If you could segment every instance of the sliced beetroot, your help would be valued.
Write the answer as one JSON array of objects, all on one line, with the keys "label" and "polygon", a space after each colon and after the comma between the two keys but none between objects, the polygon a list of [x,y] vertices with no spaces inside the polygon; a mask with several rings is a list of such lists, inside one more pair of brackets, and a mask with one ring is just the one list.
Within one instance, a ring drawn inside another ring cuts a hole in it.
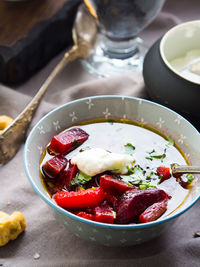
[{"label": "sliced beetroot", "polygon": [[56,178],[58,175],[60,173],[66,168],[68,160],[63,156],[59,155],[60,156],[56,156],[45,162],[43,166],[42,165],[42,169],[44,173],[44,174],[51,178]]},{"label": "sliced beetroot", "polygon": [[161,178],[160,182],[162,182],[170,178],[171,177],[170,168],[162,166],[161,166],[157,168],[157,173]]},{"label": "sliced beetroot", "polygon": [[109,193],[105,192],[105,199],[108,203],[108,204],[112,206],[110,207],[113,207],[115,209],[118,199],[117,197]]},{"label": "sliced beetroot", "polygon": [[167,199],[160,202],[155,203],[147,208],[139,217],[139,221],[140,223],[144,223],[151,222],[156,220],[167,210],[167,206],[168,202]]},{"label": "sliced beetroot", "polygon": [[169,198],[169,197],[165,191],[160,189],[149,189],[145,190],[131,190],[126,192],[120,197],[115,209],[116,213],[116,221],[119,223],[126,223],[131,222],[134,218],[135,217],[139,215],[147,209],[147,208],[155,203]]},{"label": "sliced beetroot", "polygon": [[102,203],[101,205],[94,208],[94,217],[95,221],[104,223],[108,223],[113,224],[114,222],[115,217],[115,213],[112,208],[112,207],[105,203]]},{"label": "sliced beetroot", "polygon": [[58,178],[58,182],[57,182],[56,186],[58,190],[59,191],[63,189],[68,190],[66,191],[70,191],[72,188],[70,186],[71,181],[73,180],[78,172],[78,169],[76,165],[71,164],[71,160],[69,160],[69,163],[68,168],[61,173]]},{"label": "sliced beetroot", "polygon": [[49,148],[52,151],[59,154],[66,154],[68,153],[79,146],[80,145],[87,139],[89,135],[83,130],[79,128],[74,128],[67,131],[61,133],[53,137],[50,143]]},{"label": "sliced beetroot", "polygon": [[106,192],[113,195],[117,195],[122,194],[127,191],[130,190],[135,189],[135,187],[134,186],[130,186],[126,183],[120,180],[109,175],[102,175],[100,178],[100,185],[104,190]]}]

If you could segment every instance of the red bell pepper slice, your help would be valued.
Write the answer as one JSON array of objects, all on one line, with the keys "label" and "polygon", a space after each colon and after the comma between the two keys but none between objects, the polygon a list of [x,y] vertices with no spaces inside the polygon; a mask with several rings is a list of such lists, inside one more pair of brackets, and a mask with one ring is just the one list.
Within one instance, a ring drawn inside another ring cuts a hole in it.
[{"label": "red bell pepper slice", "polygon": [[169,201],[165,200],[160,202],[155,203],[146,209],[139,217],[139,222],[144,223],[151,222],[156,220],[167,210],[167,206],[168,202]]},{"label": "red bell pepper slice", "polygon": [[86,212],[82,211],[75,213],[77,216],[90,220],[93,220],[94,222],[95,219],[93,214],[90,214]]},{"label": "red bell pepper slice", "polygon": [[113,210],[108,204],[102,203],[101,205],[94,208],[94,215],[95,221],[105,223],[113,224],[114,222],[115,216],[115,212]]},{"label": "red bell pepper slice", "polygon": [[54,136],[51,141],[49,147],[49,149],[56,153],[62,154],[66,154],[76,148],[84,142],[89,136],[85,131],[79,128],[74,128],[67,131],[65,131],[59,134]]},{"label": "red bell pepper slice", "polygon": [[101,187],[97,187],[95,188],[90,188],[85,190],[66,192],[62,191],[55,194],[54,198],[57,204],[63,208],[70,209],[77,209],[81,208],[92,207],[100,205],[103,200],[104,200],[105,196],[103,189]]},{"label": "red bell pepper slice", "polygon": [[134,186],[130,186],[126,183],[125,182],[113,177],[109,175],[104,175],[100,177],[100,185],[104,190],[104,191],[113,195],[122,194],[127,191],[135,188]]},{"label": "red bell pepper slice", "polygon": [[157,168],[157,173],[161,178],[160,183],[170,178],[171,177],[170,168],[162,166],[161,166]]},{"label": "red bell pepper slice", "polygon": [[43,166],[42,165],[42,169],[44,173],[44,174],[51,178],[54,178],[66,168],[68,160],[64,157],[60,155],[61,156],[56,156],[45,162]]}]

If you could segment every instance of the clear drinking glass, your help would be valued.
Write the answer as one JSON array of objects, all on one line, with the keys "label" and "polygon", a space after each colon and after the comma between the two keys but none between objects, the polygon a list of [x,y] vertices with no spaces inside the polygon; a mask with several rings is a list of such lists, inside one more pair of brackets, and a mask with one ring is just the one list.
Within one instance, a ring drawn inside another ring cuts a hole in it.
[{"label": "clear drinking glass", "polygon": [[154,19],[161,9],[165,1],[166,0],[84,0],[84,1],[92,15],[96,18],[99,28],[99,33],[96,46],[88,59],[82,61],[84,65],[90,72],[99,76],[106,77],[118,74],[132,72],[141,71],[142,69],[143,60],[148,48],[141,38],[137,37],[140,32]]}]

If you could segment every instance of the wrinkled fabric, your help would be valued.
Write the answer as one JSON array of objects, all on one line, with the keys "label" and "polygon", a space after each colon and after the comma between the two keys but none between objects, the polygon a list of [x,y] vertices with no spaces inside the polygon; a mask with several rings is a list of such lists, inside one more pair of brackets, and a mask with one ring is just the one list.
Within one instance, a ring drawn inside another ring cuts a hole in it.
[{"label": "wrinkled fabric", "polygon": [[[113,266],[117,267],[130,266],[200,266],[200,238],[193,237],[195,231],[200,230],[199,215],[199,201],[190,210],[185,213],[164,233],[156,239],[140,245],[124,248],[111,248],[87,242],[75,236],[58,223],[49,212],[47,206],[32,188],[25,174],[23,166],[23,154],[24,144],[16,155],[8,164],[0,167],[1,192],[0,197],[0,209],[8,213],[18,210],[24,213],[27,221],[27,230],[16,239],[0,249],[0,266],[10,267],[35,266],[67,266],[74,267],[79,266],[92,267]],[[52,84],[39,107],[29,128],[29,132],[37,121],[48,112],[59,105],[78,98],[102,94],[113,94],[133,96],[148,98],[143,81],[142,75],[125,75],[113,78],[99,79],[87,73],[83,68],[79,60],[68,65]],[[141,33],[141,37],[150,45],[164,34],[168,29],[181,22],[195,19],[199,19],[200,9],[199,0],[167,0],[163,10],[153,22]],[[62,52],[44,68],[23,84],[17,87],[7,88],[0,85],[0,114],[5,114],[14,117],[22,110],[36,92],[63,54]]]}]

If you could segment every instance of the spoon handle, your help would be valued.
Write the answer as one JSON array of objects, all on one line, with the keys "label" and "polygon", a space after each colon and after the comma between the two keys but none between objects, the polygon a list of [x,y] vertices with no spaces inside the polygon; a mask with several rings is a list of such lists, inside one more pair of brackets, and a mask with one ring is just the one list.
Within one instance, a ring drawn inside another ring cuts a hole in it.
[{"label": "spoon handle", "polygon": [[173,174],[182,174],[186,173],[184,174],[189,173],[196,174],[200,173],[200,166],[191,166],[185,165],[171,164],[171,169]]},{"label": "spoon handle", "polygon": [[[24,140],[26,132],[36,110],[42,98],[46,92],[49,86],[54,79],[67,64],[80,56],[80,51],[79,46],[75,45],[67,52],[66,52],[64,56],[51,73],[40,88],[36,95],[33,98],[25,108],[7,128],[1,133],[0,138],[0,164],[4,164],[8,162],[16,153],[19,148],[22,141]],[[13,145],[13,140],[14,142],[15,145]]]}]

